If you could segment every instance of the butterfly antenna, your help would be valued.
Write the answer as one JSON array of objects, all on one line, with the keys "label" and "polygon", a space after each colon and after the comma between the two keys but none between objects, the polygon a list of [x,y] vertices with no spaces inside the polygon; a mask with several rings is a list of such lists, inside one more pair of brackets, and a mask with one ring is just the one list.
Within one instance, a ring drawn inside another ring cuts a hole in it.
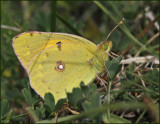
[{"label": "butterfly antenna", "polygon": [[112,30],[107,36],[104,42],[104,43],[107,42],[108,39],[112,32],[119,27],[120,24],[123,24],[124,18],[119,22],[119,24],[115,26]]},{"label": "butterfly antenna", "polygon": [[107,36],[104,42],[105,43],[106,43],[109,37],[114,30],[118,28],[120,24],[123,24],[124,18],[119,22],[119,24],[115,26],[112,30]]},{"label": "butterfly antenna", "polygon": [[124,24],[123,23],[123,21],[126,19],[123,18],[119,23],[119,24],[117,24],[107,36],[105,39],[105,41],[100,43],[98,46],[98,49],[101,49],[102,45],[106,43],[107,43],[107,41],[112,32],[119,27],[120,24]]}]

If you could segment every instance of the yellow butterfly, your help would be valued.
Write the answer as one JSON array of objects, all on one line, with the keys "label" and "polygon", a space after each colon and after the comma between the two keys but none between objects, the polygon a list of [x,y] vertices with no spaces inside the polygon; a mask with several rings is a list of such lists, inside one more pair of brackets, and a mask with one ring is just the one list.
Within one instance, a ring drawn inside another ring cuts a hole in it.
[{"label": "yellow butterfly", "polygon": [[102,73],[105,69],[104,65],[104,61],[108,59],[107,51],[109,51],[111,47],[111,41],[104,44],[96,45],[90,41],[84,38],[75,35],[64,33],[57,33],[45,32],[31,31],[29,32],[25,32],[13,38],[13,47],[16,54],[19,60],[27,72],[29,77],[31,87],[43,98],[44,98],[45,93],[50,92],[53,94],[56,102],[60,99],[66,97],[66,92],[71,92],[74,87],[79,87],[81,80],[87,85],[95,79],[97,73]]}]

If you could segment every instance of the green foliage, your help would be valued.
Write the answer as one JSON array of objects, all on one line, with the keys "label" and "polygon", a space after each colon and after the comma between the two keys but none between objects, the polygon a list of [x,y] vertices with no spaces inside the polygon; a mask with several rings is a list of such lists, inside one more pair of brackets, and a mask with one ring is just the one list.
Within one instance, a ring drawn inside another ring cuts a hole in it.
[{"label": "green foliage", "polygon": [[[100,95],[98,94],[97,89],[95,84],[90,84],[89,86],[85,86],[83,82],[81,82],[80,87],[81,88],[74,88],[72,93],[67,93],[68,98],[69,102],[69,104],[75,106],[73,107],[77,106],[77,109],[81,104],[85,112],[86,111],[94,109],[92,108],[97,108],[101,106],[102,106],[101,103]],[[87,116],[93,120],[93,122],[100,122],[102,118],[102,115],[100,115],[96,113],[94,115],[94,113],[90,115]]]},{"label": "green foliage", "polygon": [[55,106],[54,112],[55,110],[55,112],[59,110],[63,105],[66,101],[66,99],[61,99],[59,100],[58,101],[56,105]]},{"label": "green foliage", "polygon": [[120,63],[120,62],[122,59],[122,57],[120,56],[114,59],[111,60],[113,61],[106,61],[106,63],[105,63],[108,73],[110,79],[113,80],[117,74],[120,70],[122,66]]},{"label": "green foliage", "polygon": [[[88,39],[97,44],[104,40],[111,30],[125,17],[125,21],[110,36],[108,40],[113,41],[113,46],[112,51],[119,55],[122,55],[124,59],[135,56],[139,52],[139,57],[144,57],[148,55],[157,57],[159,54],[159,48],[158,37],[155,37],[158,32],[156,28],[157,22],[148,28],[145,29],[151,21],[147,15],[150,13],[154,19],[159,14],[158,9],[159,5],[157,1],[90,1],[86,2],[82,1],[58,1],[54,2],[48,1],[1,1],[2,6],[1,7],[1,123],[51,123],[55,122],[59,123],[64,122],[77,123],[130,123],[159,123],[159,114],[157,110],[159,110],[159,66],[152,61],[141,64],[137,64],[137,62],[129,64],[120,64],[122,57],[120,56],[110,61],[105,62],[106,70],[108,78],[104,77],[105,81],[104,82],[96,80],[86,87],[82,82],[79,87],[73,89],[71,93],[67,93],[67,99],[62,99],[55,103],[53,94],[46,93],[43,101],[30,86],[29,81],[23,68],[20,64],[14,52],[12,45],[12,38],[22,32],[33,30],[51,32],[51,31],[69,33],[78,35]],[[141,32],[147,32],[140,37]],[[71,110],[66,109],[68,106]],[[132,115],[132,117],[126,116],[128,115]],[[105,84],[106,90],[104,87]]]},{"label": "green foliage", "polygon": [[11,109],[10,109],[8,101],[3,99],[1,102],[1,122],[4,123],[9,123],[11,119],[13,110]]},{"label": "green foliage", "polygon": [[55,101],[53,95],[50,93],[46,93],[44,99],[45,103],[44,104],[45,109],[50,113],[54,112],[55,106]]},{"label": "green foliage", "polygon": [[80,87],[81,88],[74,88],[72,92],[73,93],[67,93],[67,97],[69,101],[69,104],[76,107],[77,105],[77,107],[81,105],[85,100],[90,98],[92,94],[96,92],[97,89],[95,84],[93,84],[89,87],[85,86],[83,82],[81,82]]},{"label": "green foliage", "polygon": [[78,88],[74,88],[73,91],[73,93],[68,93],[67,95],[71,105],[76,106],[80,105],[80,104],[83,100],[83,94],[82,90],[81,90]]},{"label": "green foliage", "polygon": [[1,119],[5,118],[7,115],[9,111],[10,110],[8,101],[4,99],[1,101]]},{"label": "green foliage", "polygon": [[44,106],[40,106],[42,107],[36,107],[35,112],[36,115],[39,119],[40,121],[43,117],[45,112],[45,110]]},{"label": "green foliage", "polygon": [[[100,107],[101,106],[101,102],[100,95],[99,94],[95,92],[96,93],[93,93],[90,99],[88,100],[90,101],[87,101],[82,104],[85,111],[92,110],[94,108]],[[92,122],[96,121],[94,122],[101,122],[102,118],[102,114],[98,114],[98,115],[95,113],[92,114],[87,116],[89,117],[94,121]]]},{"label": "green foliage", "polygon": [[159,73],[158,69],[154,68],[151,72],[149,72],[142,76],[142,79],[146,81],[154,84],[158,86],[159,84],[158,85],[159,80],[160,79],[156,77],[159,77]]},{"label": "green foliage", "polygon": [[31,106],[33,106],[33,99],[31,94],[25,87],[22,91],[23,94],[26,100],[29,104]]}]

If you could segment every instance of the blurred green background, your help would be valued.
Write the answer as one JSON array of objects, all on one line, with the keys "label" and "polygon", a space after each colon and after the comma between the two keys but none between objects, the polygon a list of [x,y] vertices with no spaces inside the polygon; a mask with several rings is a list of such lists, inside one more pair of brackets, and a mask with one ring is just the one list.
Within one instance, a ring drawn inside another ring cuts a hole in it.
[{"label": "blurred green background", "polygon": [[[1,99],[9,99],[10,105],[16,113],[23,113],[27,105],[21,92],[28,82],[28,78],[23,68],[17,58],[12,47],[12,41],[13,37],[14,37],[22,32],[29,31],[58,32],[62,32],[81,35],[83,37],[92,41],[97,44],[104,40],[109,32],[124,18],[125,20],[123,25],[112,33],[109,39],[113,41],[113,46],[112,51],[119,55],[132,43],[134,44],[131,48],[127,53],[122,56],[127,59],[127,56],[134,56],[141,47],[153,36],[158,32],[159,28],[157,21],[150,29],[142,38],[138,40],[138,44],[135,40],[138,36],[144,29],[148,25],[158,16],[159,12],[159,1],[104,1],[100,2],[86,1],[57,1],[56,6],[54,8],[55,2],[51,1],[1,1]],[[158,38],[156,40],[147,46],[148,50],[149,51],[145,50],[140,53],[140,56],[151,55],[158,56],[159,47]]]}]

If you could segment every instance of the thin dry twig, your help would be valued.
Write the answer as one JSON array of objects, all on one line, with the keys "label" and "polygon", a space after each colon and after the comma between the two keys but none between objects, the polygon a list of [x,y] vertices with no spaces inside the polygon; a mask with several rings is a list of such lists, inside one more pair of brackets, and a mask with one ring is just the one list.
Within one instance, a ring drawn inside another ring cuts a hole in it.
[{"label": "thin dry twig", "polygon": [[73,114],[75,115],[80,114],[79,112],[72,110],[68,107],[64,108],[69,111]]},{"label": "thin dry twig", "polygon": [[1,25],[2,30],[3,29],[7,29],[19,32],[21,31],[21,29],[14,27],[5,25]]},{"label": "thin dry twig", "polygon": [[110,51],[110,53],[117,57],[118,57],[118,55]]},{"label": "thin dry twig", "polygon": [[105,81],[107,85],[107,82],[106,81],[101,79],[97,74],[95,74],[98,79],[102,82],[106,91],[107,91],[107,86],[106,88]]},{"label": "thin dry twig", "polygon": [[56,123],[57,122],[58,112],[55,113],[54,123]]},{"label": "thin dry twig", "polygon": [[121,61],[121,64],[129,64],[133,62],[138,63],[152,62],[155,64],[159,64],[159,60],[154,56],[147,56],[143,57],[137,57],[131,58],[124,60]]}]

